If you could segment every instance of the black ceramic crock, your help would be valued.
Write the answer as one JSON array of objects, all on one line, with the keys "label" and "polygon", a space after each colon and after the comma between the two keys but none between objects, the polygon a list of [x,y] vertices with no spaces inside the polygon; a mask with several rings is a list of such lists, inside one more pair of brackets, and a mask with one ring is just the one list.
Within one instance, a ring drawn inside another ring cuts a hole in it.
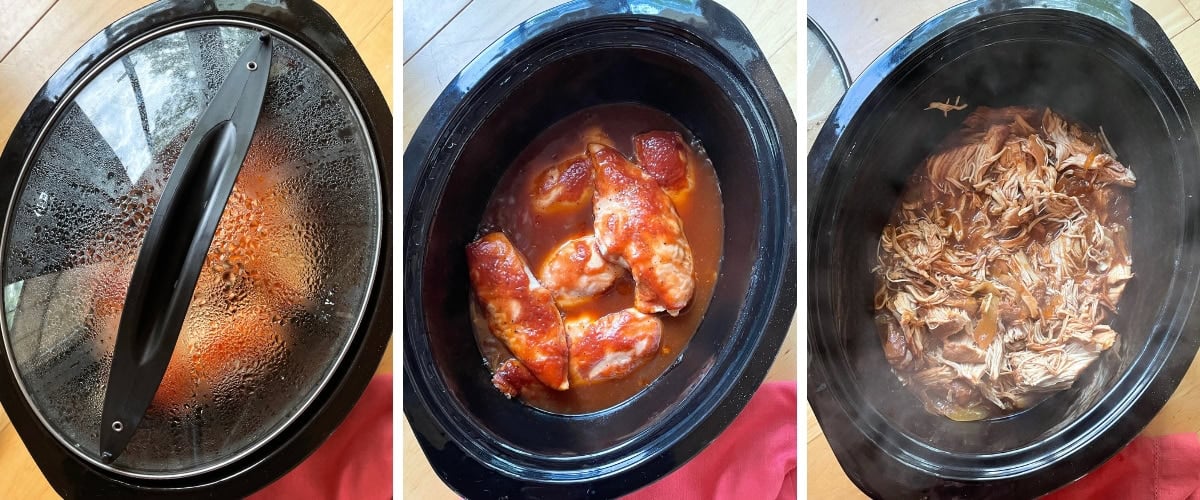
[{"label": "black ceramic crock", "polygon": [[[1077,0],[967,2],[926,21],[877,59],[851,87],[825,124],[809,156],[809,401],[841,465],[853,482],[871,496],[883,498],[1025,498],[1044,494],[1079,478],[1109,458],[1135,437],[1170,397],[1196,353],[1197,225],[1200,153],[1196,117],[1200,104],[1196,85],[1162,29],[1145,11],[1127,2]],[[997,107],[1016,105],[1048,106],[1082,123],[1102,127],[1122,162],[1134,169],[1132,247],[1135,277],[1126,290],[1113,326],[1121,336],[1119,343],[1097,360],[1072,387],[1021,413],[989,421],[961,423],[929,414],[891,372],[872,321],[873,263],[879,235],[912,171],[975,105]],[[924,107],[957,96],[973,107],[948,117]]]},{"label": "black ceramic crock", "polygon": [[[363,287],[370,286],[356,329],[343,334],[351,337],[342,355],[312,399],[275,434],[259,437],[261,443],[250,451],[215,468],[183,477],[159,479],[122,475],[88,462],[59,442],[31,406],[10,365],[0,369],[0,396],[5,410],[32,457],[57,493],[67,498],[237,498],[247,496],[287,473],[317,449],[350,412],[375,372],[391,335],[391,202],[392,116],[385,100],[350,41],[331,16],[311,0],[160,0],[115,22],[84,44],[43,86],[20,119],[0,157],[0,205],[7,206],[21,192],[22,166],[38,151],[40,136],[59,108],[70,105],[73,90],[122,53],[145,45],[147,38],[200,26],[251,26],[285,35],[289,41],[312,52],[346,88],[346,96],[361,115],[363,133],[371,137],[376,164],[381,200],[379,248],[371,276],[363,276]],[[6,344],[0,341],[0,359],[9,360]]]},{"label": "black ceramic crock", "polygon": [[[714,439],[740,411],[765,376],[786,334],[795,309],[795,238],[796,126],[794,117],[765,58],[747,30],[731,12],[713,2],[607,1],[566,3],[526,21],[480,54],[446,89],[423,120],[405,154],[404,411],[425,454],[440,477],[455,491],[470,498],[599,498],[620,496],[658,479],[687,461]],[[724,202],[725,234],[723,258],[713,300],[697,332],[677,360],[660,378],[627,402],[607,410],[580,416],[554,415],[505,398],[490,384],[490,374],[474,341],[468,314],[468,279],[464,248],[473,239],[488,198],[507,166],[535,136],[560,119],[591,105],[635,101],[667,112],[695,133],[705,146],[718,175]]]}]

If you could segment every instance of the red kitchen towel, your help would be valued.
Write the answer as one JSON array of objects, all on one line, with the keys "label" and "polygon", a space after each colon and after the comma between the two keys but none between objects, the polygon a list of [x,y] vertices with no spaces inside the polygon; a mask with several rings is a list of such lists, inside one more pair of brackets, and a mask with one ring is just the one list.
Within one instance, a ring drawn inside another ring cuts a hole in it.
[{"label": "red kitchen towel", "polygon": [[1087,500],[1099,498],[1172,500],[1200,500],[1200,441],[1195,434],[1188,433],[1156,437],[1137,437],[1126,448],[1095,470],[1077,481],[1045,496],[1043,500]]},{"label": "red kitchen towel", "polygon": [[772,382],[763,385],[729,427],[695,458],[664,478],[626,497],[626,500],[761,499],[795,499],[797,490],[796,477],[797,443],[797,404],[795,382]]},{"label": "red kitchen towel", "polygon": [[317,500],[367,500],[392,498],[393,431],[392,422],[392,374],[375,375],[363,395],[342,423],[321,447],[295,469],[274,483],[249,498],[256,500]]}]

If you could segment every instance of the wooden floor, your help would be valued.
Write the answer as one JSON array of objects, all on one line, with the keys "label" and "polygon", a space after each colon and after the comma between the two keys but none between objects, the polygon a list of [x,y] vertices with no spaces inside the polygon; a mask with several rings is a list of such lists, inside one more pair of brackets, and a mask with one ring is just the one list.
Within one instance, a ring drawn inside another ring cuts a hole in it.
[{"label": "wooden floor", "polygon": [[[829,35],[846,62],[850,74],[856,77],[881,53],[922,22],[958,2],[951,0],[874,1],[870,0],[809,0],[808,13]],[[1200,0],[1134,0],[1156,19],[1170,37],[1193,75],[1200,75],[1200,22]],[[808,498],[867,498],[848,479],[837,462],[811,411],[806,404],[807,424]],[[1193,361],[1188,373],[1162,411],[1142,433],[1150,436],[1177,433],[1195,433],[1200,430],[1200,398],[1196,397],[1200,388],[1200,361]]]},{"label": "wooden floor", "polygon": [[[523,20],[563,2],[561,0],[408,0],[404,2],[403,79],[404,105],[403,137],[406,144],[435,99],[460,70],[485,48]],[[754,35],[781,84],[795,112],[799,115],[796,75],[798,61],[795,3],[791,0],[718,0],[740,17]],[[432,499],[457,498],[432,471],[409,429],[405,425],[403,457],[403,494],[408,498]],[[796,325],[794,321],[784,346],[767,376],[768,380],[796,380]]]},{"label": "wooden floor", "polygon": [[[151,2],[147,0],[0,0],[0,144],[5,144],[18,119],[47,78],[81,45],[112,22]],[[380,87],[389,105],[393,105],[393,29],[391,0],[316,0],[330,11],[354,44]],[[0,409],[0,499],[27,499],[58,498],[31,459],[5,414]],[[379,368],[378,373],[390,373],[392,369],[391,343]]]}]

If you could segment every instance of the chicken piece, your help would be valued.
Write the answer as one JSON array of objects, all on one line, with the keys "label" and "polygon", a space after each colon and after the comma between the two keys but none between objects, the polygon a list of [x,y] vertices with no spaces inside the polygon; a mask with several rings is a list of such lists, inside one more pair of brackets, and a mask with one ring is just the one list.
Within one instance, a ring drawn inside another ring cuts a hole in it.
[{"label": "chicken piece", "polygon": [[1003,152],[1005,141],[1009,133],[1008,126],[993,125],[985,132],[980,141],[957,146],[935,154],[926,160],[925,170],[937,188],[946,191],[952,186],[962,191],[966,191],[971,187],[982,182],[990,167]]},{"label": "chicken piece", "polygon": [[467,255],[470,277],[477,300],[488,322],[489,329],[540,382],[553,389],[564,390],[569,388],[567,377],[568,348],[563,322],[550,291],[540,284],[529,269],[523,257],[503,233],[493,232],[467,245]]},{"label": "chicken piece", "polygon": [[1019,390],[1023,392],[1048,392],[1062,390],[1070,387],[1079,376],[1101,353],[1100,349],[1092,344],[1071,341],[1059,346],[1055,346],[1041,352],[1021,351],[1008,354],[1008,362],[1014,372],[1013,376]]},{"label": "chicken piece", "polygon": [[567,329],[570,347],[570,382],[576,387],[625,377],[654,357],[661,346],[662,322],[656,316],[644,314],[632,308],[605,315],[595,322],[586,317],[569,322]]},{"label": "chicken piece", "polygon": [[515,359],[507,359],[494,373],[492,379],[493,386],[497,388],[500,392],[510,399],[520,395],[525,389],[538,383],[537,379],[533,376],[525,366]]},{"label": "chicken piece", "polygon": [[976,346],[969,335],[965,334],[958,334],[950,337],[945,340],[942,347],[942,356],[948,360],[960,363],[985,363],[986,352]]},{"label": "chicken piece", "polygon": [[1107,325],[1095,325],[1091,333],[1092,350],[1104,351],[1109,349],[1115,344],[1117,337],[1117,332]]},{"label": "chicken piece", "polygon": [[959,111],[967,108],[969,105],[965,103],[961,103],[961,96],[957,96],[953,105],[948,97],[945,103],[937,102],[931,102],[927,108],[923,110],[937,110],[943,112],[943,116],[948,117],[950,111]]},{"label": "chicken piece", "polygon": [[1109,303],[1114,305],[1118,303],[1127,283],[1133,276],[1130,266],[1126,264],[1119,264],[1112,267],[1106,276],[1106,282],[1108,286],[1105,297]]},{"label": "chicken piece", "polygon": [[308,234],[301,229],[310,216],[305,204],[290,188],[289,178],[299,172],[295,167],[282,168],[277,163],[284,145],[273,143],[268,146],[250,148],[215,233],[205,265],[217,273],[233,273],[246,280],[248,286],[265,289],[276,300],[292,303],[309,302],[316,290],[312,282],[313,270],[319,268],[317,257],[319,251]]},{"label": "chicken piece", "polygon": [[689,189],[693,183],[692,169],[689,168],[689,160],[688,147],[680,133],[669,131],[652,131],[637,135],[633,138],[636,159],[641,168],[665,190],[670,194],[675,194]]},{"label": "chicken piece", "polygon": [[908,368],[914,361],[914,355],[908,348],[907,339],[902,329],[893,317],[885,314],[876,316],[876,321],[879,326],[882,337],[884,353],[889,362],[893,365],[902,368]]},{"label": "chicken piece", "polygon": [[534,208],[541,213],[559,213],[579,209],[591,201],[593,195],[592,174],[591,164],[585,155],[579,155],[560,162],[548,168],[533,179]]},{"label": "chicken piece", "polygon": [[949,395],[948,399],[961,406],[965,406],[971,402],[976,398],[977,391],[975,390],[974,385],[961,379],[955,379],[949,383]]},{"label": "chicken piece", "polygon": [[604,259],[597,244],[595,236],[591,234],[568,240],[558,247],[542,265],[539,272],[540,282],[553,292],[556,302],[563,307],[571,306],[603,293],[609,289],[620,275],[622,271],[620,267]]},{"label": "chicken piece", "polygon": [[1136,183],[1136,178],[1132,171],[1109,155],[1104,153],[1095,154],[1099,147],[1087,154],[1073,154],[1062,161],[1059,166],[1059,170],[1077,169],[1076,175],[1085,178],[1091,178],[1096,183],[1102,186],[1112,184],[1124,187],[1133,187]]},{"label": "chicken piece", "polygon": [[1054,156],[1058,162],[1062,162],[1074,154],[1081,154],[1086,155],[1099,152],[1099,141],[1095,141],[1078,126],[1067,122],[1063,117],[1054,112],[1049,108],[1045,108],[1042,119],[1042,127],[1049,142],[1054,143]]},{"label": "chicken piece", "polygon": [[156,412],[165,412],[195,398],[199,388],[205,387],[215,392],[236,393],[239,379],[250,367],[261,366],[261,360],[280,356],[285,348],[283,343],[289,334],[287,327],[271,321],[271,316],[279,313],[277,305],[273,304],[264,296],[255,296],[247,300],[249,304],[228,315],[189,313],[182,327],[182,332],[153,400],[152,409]]},{"label": "chicken piece", "polygon": [[944,366],[937,366],[922,370],[912,374],[911,380],[921,385],[928,386],[947,386],[953,380],[956,375],[954,371],[950,367]]},{"label": "chicken piece", "polygon": [[587,148],[595,170],[594,230],[601,252],[610,260],[629,268],[635,280],[635,308],[645,314],[665,311],[674,316],[690,303],[695,287],[693,255],[683,230],[682,223],[670,199],[652,178],[613,148],[591,143]]},{"label": "chicken piece", "polygon": [[957,308],[942,306],[935,306],[930,309],[925,317],[925,321],[931,333],[941,339],[959,332],[970,323],[970,319],[966,312]]},{"label": "chicken piece", "polygon": [[911,294],[902,291],[896,293],[888,308],[893,313],[895,318],[900,325],[907,326],[919,325],[919,321],[917,311],[917,304]]}]

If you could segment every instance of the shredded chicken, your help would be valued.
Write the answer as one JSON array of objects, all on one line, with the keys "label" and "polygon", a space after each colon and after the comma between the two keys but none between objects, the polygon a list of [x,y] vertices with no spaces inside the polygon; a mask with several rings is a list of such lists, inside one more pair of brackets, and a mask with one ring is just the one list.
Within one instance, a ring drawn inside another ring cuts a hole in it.
[{"label": "shredded chicken", "polygon": [[1069,388],[1084,370],[1119,338],[1109,324],[1128,281],[1134,277],[1128,246],[1128,191],[1137,181],[1132,171],[1118,161],[1106,136],[1089,132],[1047,109],[980,107],[965,119],[963,129],[950,137],[918,170],[880,237],[876,274],[879,284],[874,301],[884,354],[900,379],[920,397],[929,411],[957,420],[976,420],[1029,407],[1053,392]]},{"label": "shredded chicken", "polygon": [[949,98],[945,103],[935,102],[931,102],[925,110],[932,110],[934,109],[942,111],[945,118],[951,110],[952,111],[962,110],[969,106],[966,104],[959,104],[961,96],[955,98],[954,104],[950,104]]}]

